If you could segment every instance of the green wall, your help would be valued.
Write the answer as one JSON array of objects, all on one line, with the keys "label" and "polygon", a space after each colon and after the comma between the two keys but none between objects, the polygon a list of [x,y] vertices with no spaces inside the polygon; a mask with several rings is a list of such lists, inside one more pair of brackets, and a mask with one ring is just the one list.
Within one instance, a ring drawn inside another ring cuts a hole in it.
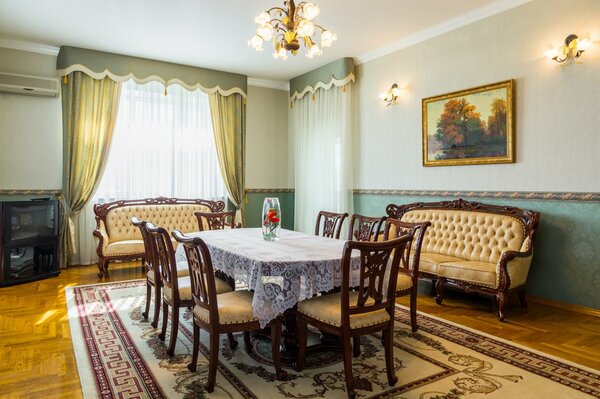
[{"label": "green wall", "polygon": [[264,199],[268,197],[279,197],[281,208],[282,228],[293,230],[294,226],[294,193],[289,191],[283,192],[278,191],[268,192],[263,192],[261,189],[261,192],[247,192],[247,202],[245,206],[245,227],[261,227],[262,207]]},{"label": "green wall", "polygon": [[[534,210],[541,213],[541,220],[534,243],[534,256],[526,287],[528,294],[556,301],[600,309],[600,203],[580,201],[518,200],[482,198],[469,200],[499,205],[505,205]],[[453,199],[446,197],[403,196],[368,194],[355,194],[354,199],[355,212],[368,215],[376,215],[385,214],[385,208],[389,203],[402,204],[414,202],[427,202]]]}]

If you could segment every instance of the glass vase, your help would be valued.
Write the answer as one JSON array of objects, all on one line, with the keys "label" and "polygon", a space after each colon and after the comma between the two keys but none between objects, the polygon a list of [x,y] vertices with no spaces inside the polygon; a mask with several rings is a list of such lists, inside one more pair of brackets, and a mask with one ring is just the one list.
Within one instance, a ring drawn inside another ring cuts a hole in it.
[{"label": "glass vase", "polygon": [[271,241],[279,240],[281,227],[281,211],[279,199],[275,197],[276,198],[265,198],[263,203],[262,220],[262,231],[264,240]]}]

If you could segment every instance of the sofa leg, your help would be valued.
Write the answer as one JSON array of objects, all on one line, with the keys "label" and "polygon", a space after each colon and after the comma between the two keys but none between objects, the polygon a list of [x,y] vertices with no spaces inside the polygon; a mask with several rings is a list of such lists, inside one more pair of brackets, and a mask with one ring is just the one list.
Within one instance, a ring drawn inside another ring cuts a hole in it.
[{"label": "sofa leg", "polygon": [[498,319],[503,322],[505,318],[504,311],[506,303],[506,295],[505,291],[498,291],[496,295],[497,302],[498,306]]},{"label": "sofa leg", "polygon": [[523,290],[519,291],[518,294],[519,299],[521,307],[524,308],[525,308],[528,306],[526,298],[526,292],[524,288]]},{"label": "sofa leg", "polygon": [[438,278],[435,285],[436,291],[435,302],[439,305],[441,305],[443,298],[445,282],[445,278]]},{"label": "sofa leg", "polygon": [[102,258],[101,257],[98,261],[97,265],[99,270],[98,277],[101,278],[108,274],[108,268],[109,260],[106,260]]}]

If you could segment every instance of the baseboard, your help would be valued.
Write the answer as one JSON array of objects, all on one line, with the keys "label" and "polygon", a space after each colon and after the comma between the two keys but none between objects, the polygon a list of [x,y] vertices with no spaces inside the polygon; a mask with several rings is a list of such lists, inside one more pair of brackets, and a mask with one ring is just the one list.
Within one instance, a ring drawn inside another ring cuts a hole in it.
[{"label": "baseboard", "polygon": [[534,296],[527,295],[527,300],[534,303],[545,305],[561,309],[566,310],[572,311],[578,313],[596,317],[600,317],[600,309],[591,308],[579,305],[564,303]]}]

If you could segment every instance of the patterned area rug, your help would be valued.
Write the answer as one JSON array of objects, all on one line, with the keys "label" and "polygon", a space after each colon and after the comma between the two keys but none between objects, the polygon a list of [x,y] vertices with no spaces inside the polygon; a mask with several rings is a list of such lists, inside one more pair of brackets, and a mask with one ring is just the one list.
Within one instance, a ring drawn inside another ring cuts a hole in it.
[{"label": "patterned area rug", "polygon": [[[287,381],[277,381],[268,358],[268,344],[257,339],[253,342],[256,354],[251,356],[244,351],[242,335],[236,336],[240,345],[234,350],[229,349],[226,336],[222,336],[219,369],[214,393],[208,394],[203,389],[207,368],[207,333],[203,332],[197,373],[191,373],[185,368],[190,359],[192,328],[189,310],[183,314],[175,357],[168,358],[164,343],[157,338],[158,331],[141,317],[145,300],[145,281],[133,281],[66,288],[72,337],[84,396],[88,398],[292,398],[302,399],[346,397],[342,362],[324,354],[318,367],[308,368],[299,373],[289,368]],[[378,335],[362,338],[361,355],[352,362],[358,398],[407,398],[440,399],[495,398],[571,398],[600,397],[600,372],[521,347],[500,339],[424,314],[419,314],[419,333],[412,334],[409,327],[407,309],[398,306],[394,345],[395,368],[399,380],[394,388],[387,385],[382,344]]]}]

